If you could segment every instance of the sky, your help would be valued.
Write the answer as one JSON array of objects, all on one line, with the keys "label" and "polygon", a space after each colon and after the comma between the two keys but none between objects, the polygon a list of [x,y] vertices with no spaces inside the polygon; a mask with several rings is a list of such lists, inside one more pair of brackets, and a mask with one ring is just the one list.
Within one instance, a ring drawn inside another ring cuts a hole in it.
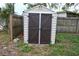
[{"label": "sky", "polygon": [[[19,15],[22,15],[23,11],[26,10],[26,6],[24,5],[22,4],[24,3],[15,3],[15,13]],[[5,7],[5,4],[4,3],[0,3],[0,7]],[[74,10],[74,7],[71,7],[70,11]],[[75,8],[79,10],[79,6],[78,6]],[[53,9],[55,11],[59,11],[54,9]],[[62,7],[64,5],[63,3]],[[61,8],[60,7],[60,9],[61,9]]]},{"label": "sky", "polygon": [[22,14],[25,9],[26,11],[26,6],[21,3],[17,3],[16,5],[15,3],[15,13],[22,15],[20,14]]},{"label": "sky", "polygon": [[[23,11],[26,10],[26,6],[23,5],[23,3],[16,3],[15,6],[15,13],[19,15],[22,15]],[[0,7],[5,7],[4,3],[0,3]]]},{"label": "sky", "polygon": [[[15,13],[19,15],[22,15],[23,11],[26,10],[26,6],[24,5],[22,4],[24,3],[15,3]],[[0,3],[0,7],[5,7],[5,4],[4,3]],[[58,11],[54,9],[52,9],[55,11]]]}]

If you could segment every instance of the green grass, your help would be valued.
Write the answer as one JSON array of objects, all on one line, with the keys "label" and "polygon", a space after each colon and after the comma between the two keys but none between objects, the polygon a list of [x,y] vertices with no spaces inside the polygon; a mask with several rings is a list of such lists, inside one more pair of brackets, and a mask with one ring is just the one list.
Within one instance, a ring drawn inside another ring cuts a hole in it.
[{"label": "green grass", "polygon": [[68,40],[72,42],[73,43],[79,43],[79,35],[66,33],[58,33],[56,38],[60,41],[64,40]]},{"label": "green grass", "polygon": [[0,31],[0,43],[2,44],[6,44],[4,45],[8,44],[8,43],[10,39],[8,33],[6,31],[2,31],[1,33]]},{"label": "green grass", "polygon": [[27,44],[22,42],[18,42],[18,45],[17,46],[21,52],[29,52],[33,49]]},{"label": "green grass", "polygon": [[79,55],[79,35],[66,33],[58,33],[56,37],[56,44],[52,45],[51,50],[50,56],[51,55],[60,55],[58,56],[62,55],[71,56],[75,55]]},{"label": "green grass", "polygon": [[[25,52],[27,54],[29,52],[31,53],[29,55],[37,55],[37,54],[40,55],[41,54],[41,55],[45,55],[46,54],[46,55],[50,55],[50,56],[79,56],[79,35],[78,34],[69,34],[69,33],[57,33],[57,35],[56,35],[56,43],[54,45],[49,44],[49,47],[47,46],[46,47],[38,48],[38,47],[37,48],[35,46],[32,46],[35,49],[32,49],[30,46],[27,45],[28,45],[23,43],[22,41],[20,41],[17,47],[20,49],[21,52],[19,52],[19,54],[24,55]],[[7,45],[10,39],[9,39],[9,36],[7,32],[0,32],[0,44],[4,44],[4,45]],[[50,49],[47,51],[46,49]],[[43,50],[45,50],[44,52]],[[21,52],[23,52],[21,53]],[[36,52],[38,52],[36,53]],[[47,54],[48,53],[48,54]]]},{"label": "green grass", "polygon": [[22,52],[30,52],[31,51],[31,47],[28,46],[28,44],[23,44],[23,45],[19,47]]}]

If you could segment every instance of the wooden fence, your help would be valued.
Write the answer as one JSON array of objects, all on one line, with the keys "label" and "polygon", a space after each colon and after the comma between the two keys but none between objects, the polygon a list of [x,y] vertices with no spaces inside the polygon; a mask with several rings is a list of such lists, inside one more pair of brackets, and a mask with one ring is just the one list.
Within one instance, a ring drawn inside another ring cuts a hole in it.
[{"label": "wooden fence", "polygon": [[23,20],[22,16],[18,15],[15,15],[11,14],[9,20],[9,27],[10,35],[11,39],[13,39],[23,32]]},{"label": "wooden fence", "polygon": [[68,17],[64,18],[58,17],[57,20],[57,32],[68,32],[75,33],[79,33],[79,17]]},{"label": "wooden fence", "polygon": [[[56,31],[59,32],[66,32],[75,33],[79,33],[79,17],[65,17],[67,18],[63,17],[65,18],[61,17],[63,18],[59,17],[57,19],[57,27]],[[12,39],[16,38],[19,34],[23,33],[23,17],[18,15],[12,15],[14,14],[10,15],[9,22],[9,27],[10,31],[9,29],[11,38]]]}]

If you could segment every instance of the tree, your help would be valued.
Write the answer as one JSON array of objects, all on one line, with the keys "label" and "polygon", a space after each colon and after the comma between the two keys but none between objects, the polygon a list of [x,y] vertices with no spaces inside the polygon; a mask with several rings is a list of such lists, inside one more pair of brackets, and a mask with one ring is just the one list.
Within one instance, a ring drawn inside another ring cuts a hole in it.
[{"label": "tree", "polygon": [[[63,11],[69,11],[72,6],[74,6],[74,12],[77,12],[78,10],[76,9],[76,6],[78,6],[79,5],[79,3],[34,3],[34,4],[33,3],[24,3],[24,5],[27,5],[27,9],[33,8],[31,8],[38,5],[43,5],[50,8],[50,9],[58,9],[58,11],[64,10]],[[62,4],[64,4],[63,6]],[[62,6],[61,6],[62,5]]]},{"label": "tree", "polygon": [[23,4],[28,6],[27,9],[29,9],[33,7],[38,5],[42,5],[47,6],[46,3],[34,3],[36,4],[29,3],[25,3]]},{"label": "tree", "polygon": [[8,28],[9,16],[9,15],[14,13],[14,3],[6,3],[4,8],[3,6],[1,9],[0,17],[4,20],[6,21],[6,27]]},{"label": "tree", "polygon": [[13,14],[14,12],[14,2],[13,4],[11,3],[7,3],[6,2],[5,7],[1,8],[1,15],[0,16],[3,18],[8,19],[10,14]]},{"label": "tree", "polygon": [[68,11],[70,7],[74,5],[74,3],[65,3],[65,4],[62,8],[63,11]]},{"label": "tree", "polygon": [[74,11],[73,12],[77,13],[79,10],[75,8],[79,6],[79,3],[75,3],[74,6]]},{"label": "tree", "polygon": [[39,5],[43,5],[50,8],[50,9],[54,8],[57,9],[58,7],[57,8],[58,4],[59,3],[37,3],[33,4],[29,3],[25,3],[23,4],[28,6],[27,9],[29,9],[35,6]]},{"label": "tree", "polygon": [[0,14],[1,12],[1,7],[0,9]]},{"label": "tree", "polygon": [[55,8],[53,9],[58,9],[58,5],[60,4],[57,3],[48,3],[48,5],[50,9]]}]

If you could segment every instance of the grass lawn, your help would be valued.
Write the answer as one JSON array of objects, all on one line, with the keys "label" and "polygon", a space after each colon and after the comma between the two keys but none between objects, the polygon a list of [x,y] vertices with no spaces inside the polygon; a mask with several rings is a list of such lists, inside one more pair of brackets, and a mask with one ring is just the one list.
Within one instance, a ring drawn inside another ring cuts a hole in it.
[{"label": "grass lawn", "polygon": [[[20,51],[19,49],[17,50],[15,49],[16,47],[10,48],[11,47],[7,48],[7,51],[9,50],[11,50],[11,53],[7,54],[9,52],[2,54],[3,55],[6,54],[6,55],[11,55],[12,54],[12,55],[49,55],[49,56],[63,56],[64,55],[64,56],[73,56],[74,55],[74,56],[78,56],[79,55],[79,35],[78,34],[69,34],[69,33],[57,33],[57,35],[56,35],[56,43],[54,45],[50,45],[50,44],[49,45],[44,45],[39,47],[39,45],[38,46],[33,45],[31,46],[32,49],[31,49],[31,51],[28,52],[22,52],[22,51]],[[1,52],[0,52],[0,56],[1,54],[4,51],[3,48],[1,48],[1,45],[10,45],[11,46],[10,44],[8,44],[9,42],[11,40],[9,39],[9,35],[7,34],[7,32],[0,32],[0,50]],[[26,48],[24,48],[25,46],[23,47],[24,49]],[[12,47],[14,44],[12,43],[13,44]],[[14,52],[12,52],[13,50]],[[27,48],[28,49],[28,48]],[[2,49],[2,50],[1,49]],[[24,50],[25,51],[25,50]],[[9,51],[10,52],[10,51]],[[12,54],[13,53],[13,54]]]},{"label": "grass lawn", "polygon": [[69,56],[75,55],[79,55],[79,35],[66,33],[58,33],[56,37],[56,44],[53,45],[51,49],[51,54],[49,55],[71,55]]}]

